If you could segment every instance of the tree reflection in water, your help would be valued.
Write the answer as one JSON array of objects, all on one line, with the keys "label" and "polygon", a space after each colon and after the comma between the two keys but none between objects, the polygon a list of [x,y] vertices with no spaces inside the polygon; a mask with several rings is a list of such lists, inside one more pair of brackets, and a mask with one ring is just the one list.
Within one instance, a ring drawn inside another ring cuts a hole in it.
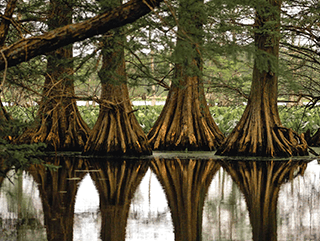
[{"label": "tree reflection in water", "polygon": [[122,159],[111,161],[103,159],[97,160],[92,159],[87,161],[89,171],[91,170],[90,174],[99,193],[101,218],[102,219],[101,226],[101,240],[106,241],[125,241],[126,228],[130,205],[132,199],[136,190],[142,179],[148,169],[148,161],[130,160],[124,160]]},{"label": "tree reflection in water", "polygon": [[295,161],[291,160],[285,161],[254,161],[250,160],[246,161],[225,161],[221,160],[220,162],[223,167],[237,184],[244,195],[249,213],[250,221],[252,227],[253,239],[255,241],[270,241],[277,240],[277,203],[281,184],[294,179],[297,175],[303,175],[308,163],[304,161]]},{"label": "tree reflection in water", "polygon": [[[202,213],[208,189],[216,173],[222,167],[231,179],[225,187],[230,193],[237,184],[245,199],[237,201],[232,208],[236,209],[246,204],[249,214],[246,218],[248,225],[245,227],[235,226],[235,232],[242,231],[249,232],[249,218],[252,228],[253,240],[267,241],[277,240],[277,206],[279,193],[281,186],[299,175],[303,175],[307,165],[307,161],[290,160],[286,161],[237,161],[229,159],[215,160],[206,157],[197,158],[185,156],[179,158],[174,156],[164,158],[155,156],[154,159],[118,159],[102,158],[96,159],[69,157],[59,157],[45,158],[45,162],[62,166],[57,170],[46,169],[41,165],[34,165],[30,167],[29,171],[38,186],[43,208],[44,222],[46,226],[47,240],[73,240],[74,210],[76,194],[78,190],[79,183],[88,172],[98,192],[100,201],[101,227],[100,240],[121,241],[126,239],[126,229],[130,205],[136,191],[149,167],[156,176],[164,190],[170,210],[176,241],[192,241],[207,240],[202,234]],[[232,232],[233,227],[225,224],[233,217],[225,214],[220,220],[216,211],[213,215],[214,220],[209,224],[220,227],[216,220],[222,221],[221,226],[228,232]],[[137,215],[135,225],[136,232],[143,232],[142,227],[137,228],[139,224],[147,225]],[[314,216],[318,215],[318,209],[314,198],[309,209],[313,208]],[[317,197],[318,189],[312,193],[310,189],[304,198]],[[301,224],[295,222],[294,231],[292,235],[297,233]],[[296,198],[292,202],[299,202],[300,207],[307,204]],[[237,234],[235,239],[230,236],[230,240],[248,240],[242,238]],[[214,186],[214,196],[222,188]],[[160,233],[158,223],[150,223]],[[296,206],[287,212],[300,212]],[[220,240],[216,233],[209,240]],[[300,221],[306,217],[301,214],[295,218]],[[285,199],[289,200],[289,192],[283,192]],[[317,185],[317,180],[309,178],[313,185]],[[301,196],[301,191],[295,189],[294,192]],[[97,233],[96,228],[87,231]],[[305,184],[302,189],[307,189],[309,184]],[[282,234],[278,237],[287,241]],[[143,213],[149,208],[144,206]],[[90,220],[97,225],[97,220]],[[155,237],[154,240],[163,240]],[[230,185],[232,179],[234,184]],[[314,229],[313,234],[318,230]],[[317,228],[315,223],[313,228]]]},{"label": "tree reflection in water", "polygon": [[178,159],[180,158],[165,159],[163,158],[156,158],[151,163],[151,167],[164,189],[170,209],[172,217],[176,241],[193,241],[202,240],[202,215],[205,197],[212,179],[216,172],[219,170],[220,166],[216,161],[212,160]]},{"label": "tree reflection in water", "polygon": [[78,187],[78,184],[84,176],[85,172],[77,172],[85,168],[83,160],[73,157],[62,157],[58,157],[46,158],[44,161],[49,164],[53,164],[57,166],[61,166],[61,168],[54,170],[48,170],[42,165],[32,165],[29,170],[29,172],[33,177],[38,186],[42,203],[44,215],[44,222],[47,233],[47,240],[52,241],[54,240],[59,241],[69,241],[73,240],[73,234],[74,212],[75,200]]}]

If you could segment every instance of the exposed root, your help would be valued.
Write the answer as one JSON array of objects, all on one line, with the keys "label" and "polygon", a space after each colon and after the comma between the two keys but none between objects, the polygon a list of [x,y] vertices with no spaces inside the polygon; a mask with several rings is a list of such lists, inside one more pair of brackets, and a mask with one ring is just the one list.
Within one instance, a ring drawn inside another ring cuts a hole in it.
[{"label": "exposed root", "polygon": [[135,117],[129,105],[124,106],[124,103],[120,105],[122,108],[113,109],[101,107],[102,109],[99,114],[98,119],[91,133],[84,150],[85,154],[101,155],[116,154],[125,155],[123,154],[144,155],[148,155],[152,153],[152,151],[149,145],[146,137],[143,131]]},{"label": "exposed root", "polygon": [[[45,116],[40,112],[41,123],[35,127],[31,127],[25,131],[22,135],[15,140],[16,143],[35,143],[42,142],[47,144],[47,150],[54,151],[82,151],[85,144],[88,138],[89,132],[89,128],[80,115],[75,103],[71,103],[68,107],[64,107],[58,104],[56,107],[49,112],[49,115]],[[70,106],[72,108],[70,111]]]},{"label": "exposed root", "polygon": [[201,86],[200,87],[196,78],[187,78],[189,82],[185,87],[171,87],[166,103],[157,121],[147,135],[149,142],[154,150],[214,150],[221,144],[224,139],[223,135],[214,121],[210,113]]},{"label": "exposed root", "polygon": [[216,155],[237,156],[262,156],[277,157],[304,156],[308,155],[308,144],[304,138],[304,134],[299,135],[291,129],[281,126],[275,125],[273,128],[267,125],[263,127],[260,125],[255,125],[249,120],[244,126],[237,126],[216,153]]}]

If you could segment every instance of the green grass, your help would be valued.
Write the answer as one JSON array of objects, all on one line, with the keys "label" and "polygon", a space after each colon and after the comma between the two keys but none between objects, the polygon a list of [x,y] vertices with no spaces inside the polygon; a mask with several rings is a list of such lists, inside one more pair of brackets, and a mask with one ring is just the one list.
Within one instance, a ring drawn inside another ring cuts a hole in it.
[{"label": "green grass", "polygon": [[[302,106],[293,107],[289,108],[290,107],[279,106],[279,113],[283,126],[290,128],[299,133],[303,133],[310,129],[311,133],[315,133],[320,127],[320,106],[312,109],[307,109]],[[210,112],[212,115],[220,130],[227,136],[234,128],[240,119],[246,106],[222,107],[215,106],[210,108]],[[135,112],[134,113],[139,123],[146,134],[152,127],[159,116],[163,107],[164,106],[138,106],[134,108]],[[20,107],[10,107],[8,110],[14,118],[20,120],[21,123],[30,123],[35,119],[36,115],[37,107],[24,108]],[[85,122],[92,128],[96,121],[99,114],[99,106],[91,107],[79,106],[79,110]]]}]

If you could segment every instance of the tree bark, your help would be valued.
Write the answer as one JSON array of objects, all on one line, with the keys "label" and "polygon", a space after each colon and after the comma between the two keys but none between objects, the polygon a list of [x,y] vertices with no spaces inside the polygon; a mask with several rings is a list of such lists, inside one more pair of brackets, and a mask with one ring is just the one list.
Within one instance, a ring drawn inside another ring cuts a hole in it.
[{"label": "tree bark", "polygon": [[291,130],[282,126],[278,112],[277,102],[278,92],[278,63],[279,49],[280,27],[280,17],[281,1],[270,0],[272,1],[265,1],[265,5],[257,6],[254,32],[256,51],[251,90],[247,106],[238,124],[215,154],[223,155],[272,156],[285,156],[308,155],[307,144],[303,134],[299,135]]},{"label": "tree bark", "polygon": [[116,154],[132,154],[136,155],[151,154],[152,152],[145,135],[134,114],[129,96],[126,82],[127,82],[125,66],[124,51],[123,46],[124,38],[120,34],[119,30],[113,31],[113,36],[106,40],[102,51],[103,61],[99,76],[101,81],[102,87],[100,110],[98,118],[84,149],[84,153],[97,155]]},{"label": "tree bark", "polygon": [[131,23],[153,10],[153,8],[158,7],[162,0],[133,0],[110,11],[107,11],[83,22],[72,24],[52,30],[42,35],[33,37],[25,38],[7,47],[0,49],[1,52],[5,55],[5,59],[0,56],[0,70],[4,70],[7,67],[13,66],[42,54],[50,52],[72,43],[104,33],[112,29],[123,26],[126,24]]},{"label": "tree bark", "polygon": [[[76,103],[74,89],[74,85],[72,77],[73,73],[73,51],[72,44],[54,51],[47,55],[47,71],[44,85],[43,96],[39,109],[38,114],[40,121],[39,126],[29,128],[22,136],[16,140],[20,143],[32,143],[43,142],[47,144],[47,149],[52,150],[59,151],[63,150],[82,151],[88,137],[89,128],[80,115]],[[54,29],[60,26],[66,25],[72,23],[72,8],[66,4],[62,4],[59,0],[52,0],[50,4],[51,8],[48,19],[48,29]]]},{"label": "tree bark", "polygon": [[158,150],[214,150],[222,143],[224,136],[218,128],[211,115],[205,97],[201,75],[202,71],[201,46],[202,42],[202,26],[205,20],[203,19],[204,13],[200,11],[203,7],[203,2],[198,0],[184,0],[180,2],[179,11],[179,27],[177,37],[177,44],[174,56],[176,61],[175,72],[175,78],[169,91],[166,103],[157,121],[149,132],[147,136],[153,149]]}]

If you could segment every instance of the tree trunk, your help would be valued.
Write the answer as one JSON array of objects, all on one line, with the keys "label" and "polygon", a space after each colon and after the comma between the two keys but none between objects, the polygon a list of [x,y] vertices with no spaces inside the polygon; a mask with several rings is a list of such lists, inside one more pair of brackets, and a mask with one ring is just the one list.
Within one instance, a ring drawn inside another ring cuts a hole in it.
[{"label": "tree trunk", "polygon": [[283,183],[291,180],[298,175],[303,175],[308,163],[301,161],[274,162],[274,161],[269,162],[235,161],[223,161],[219,161],[225,170],[229,173],[233,180],[238,186],[244,195],[249,213],[250,222],[252,227],[253,239],[255,241],[277,241],[277,205],[280,188]]},{"label": "tree trunk", "polygon": [[[18,142],[31,143],[43,142],[47,144],[47,149],[56,151],[65,150],[74,150],[78,151],[82,150],[87,140],[89,128],[80,115],[74,98],[74,85],[72,77],[73,71],[73,52],[72,44],[47,54],[47,71],[44,86],[43,97],[39,108],[38,115],[41,122],[37,127],[27,130],[18,140]],[[49,29],[54,29],[72,22],[72,9],[65,4],[61,4],[59,0],[51,1],[51,6],[52,10],[48,24]]]},{"label": "tree trunk", "polygon": [[179,11],[179,27],[177,37],[177,44],[174,55],[176,63],[175,72],[175,78],[169,91],[166,103],[158,119],[148,134],[149,142],[154,150],[212,150],[219,146],[224,139],[223,135],[215,123],[210,113],[205,97],[201,75],[202,73],[201,47],[202,41],[202,26],[204,21],[203,16],[206,15],[202,12],[203,6],[203,2],[198,0],[184,0],[180,2]]},{"label": "tree trunk", "polygon": [[103,60],[102,66],[99,75],[102,86],[100,109],[99,115],[96,123],[85,146],[84,153],[97,155],[114,154],[132,154],[136,155],[147,154],[151,154],[152,152],[145,135],[134,114],[128,92],[125,65],[123,42],[124,40],[118,30],[114,32],[113,36],[106,40],[104,49],[102,50]]},{"label": "tree trunk", "polygon": [[215,154],[220,155],[229,155],[274,156],[285,156],[308,155],[307,144],[303,135],[299,135],[291,130],[282,126],[279,116],[277,104],[278,90],[278,70],[280,14],[281,1],[265,1],[265,6],[261,6],[256,9],[255,30],[254,30],[256,53],[254,64],[253,75],[251,90],[247,106],[238,124]]}]

